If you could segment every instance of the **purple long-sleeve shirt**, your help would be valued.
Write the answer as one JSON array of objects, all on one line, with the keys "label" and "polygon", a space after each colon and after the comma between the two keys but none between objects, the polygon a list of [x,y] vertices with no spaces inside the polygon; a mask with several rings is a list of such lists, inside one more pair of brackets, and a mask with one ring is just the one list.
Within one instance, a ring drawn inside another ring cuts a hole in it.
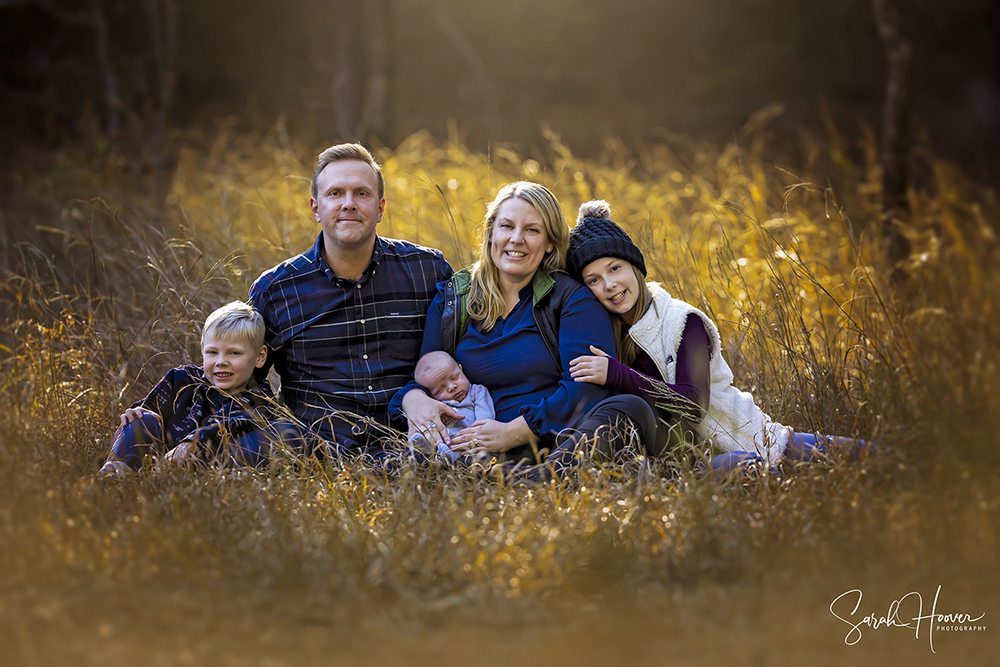
[{"label": "purple long-sleeve shirt", "polygon": [[[674,384],[667,384],[652,358],[640,348],[630,367],[613,358],[609,358],[606,384],[622,392],[640,396],[648,402],[658,416],[666,420],[679,416],[684,416],[698,423],[704,418],[709,403],[711,384],[709,363],[710,353],[708,334],[700,317],[690,313],[686,319],[684,331],[677,353],[676,380]],[[665,395],[664,388],[674,395]],[[667,407],[671,403],[674,407]]]}]

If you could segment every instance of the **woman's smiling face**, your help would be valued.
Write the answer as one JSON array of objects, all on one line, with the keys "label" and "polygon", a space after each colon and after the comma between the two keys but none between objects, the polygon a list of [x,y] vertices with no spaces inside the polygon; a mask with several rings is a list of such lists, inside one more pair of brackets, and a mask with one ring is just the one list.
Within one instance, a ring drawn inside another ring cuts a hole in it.
[{"label": "woman's smiling face", "polygon": [[630,262],[614,257],[605,257],[593,261],[584,268],[581,278],[583,282],[606,309],[619,315],[627,313],[635,306],[639,293],[639,286],[633,266]]},{"label": "woman's smiling face", "polygon": [[492,227],[490,255],[499,272],[502,283],[519,289],[529,282],[544,259],[546,253],[552,251],[554,247],[550,240],[542,217],[531,203],[519,198],[513,197],[501,203]]}]

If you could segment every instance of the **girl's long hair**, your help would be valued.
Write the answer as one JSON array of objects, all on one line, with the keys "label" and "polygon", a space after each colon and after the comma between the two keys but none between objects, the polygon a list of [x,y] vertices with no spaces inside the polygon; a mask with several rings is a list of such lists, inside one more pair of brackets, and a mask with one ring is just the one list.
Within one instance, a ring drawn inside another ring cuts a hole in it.
[{"label": "girl's long hair", "polygon": [[471,286],[467,307],[470,318],[479,323],[480,329],[490,331],[504,312],[505,302],[500,282],[499,271],[492,258],[492,231],[501,205],[509,199],[517,197],[531,204],[542,218],[549,241],[553,244],[553,251],[546,253],[540,268],[549,273],[565,269],[566,257],[569,240],[569,225],[556,197],[545,187],[534,182],[520,181],[505,185],[489,205],[481,226],[482,242],[477,254],[478,258],[471,268]]}]

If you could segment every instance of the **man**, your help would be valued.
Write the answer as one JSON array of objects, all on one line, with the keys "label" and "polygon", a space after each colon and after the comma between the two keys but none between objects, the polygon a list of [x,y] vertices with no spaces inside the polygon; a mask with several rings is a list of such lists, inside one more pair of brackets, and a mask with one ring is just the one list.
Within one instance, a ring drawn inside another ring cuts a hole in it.
[{"label": "man", "polygon": [[293,414],[340,450],[359,448],[377,450],[376,438],[386,434],[385,425],[405,428],[405,424],[390,424],[387,406],[393,394],[410,380],[418,357],[426,315],[437,283],[450,277],[453,271],[440,252],[404,241],[379,237],[375,230],[385,211],[384,182],[381,168],[365,148],[357,144],[341,144],[324,150],[318,158],[312,181],[310,205],[321,231],[312,249],[265,271],[250,288],[250,303],[263,315],[267,330],[268,360],[280,375],[284,402]]}]

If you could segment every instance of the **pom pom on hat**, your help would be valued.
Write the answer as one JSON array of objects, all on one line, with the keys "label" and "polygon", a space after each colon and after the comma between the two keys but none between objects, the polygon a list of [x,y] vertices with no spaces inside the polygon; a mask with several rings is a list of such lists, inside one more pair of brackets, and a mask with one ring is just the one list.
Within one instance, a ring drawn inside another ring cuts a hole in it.
[{"label": "pom pom on hat", "polygon": [[567,268],[570,274],[579,280],[583,271],[591,262],[604,257],[613,257],[625,260],[637,267],[645,277],[647,271],[642,253],[624,230],[610,219],[611,212],[609,203],[601,199],[584,203],[580,208],[576,226],[571,230],[567,259]]},{"label": "pom pom on hat", "polygon": [[611,206],[606,200],[592,200],[581,204],[576,221],[578,225],[585,217],[597,218],[610,220],[611,216]]}]

